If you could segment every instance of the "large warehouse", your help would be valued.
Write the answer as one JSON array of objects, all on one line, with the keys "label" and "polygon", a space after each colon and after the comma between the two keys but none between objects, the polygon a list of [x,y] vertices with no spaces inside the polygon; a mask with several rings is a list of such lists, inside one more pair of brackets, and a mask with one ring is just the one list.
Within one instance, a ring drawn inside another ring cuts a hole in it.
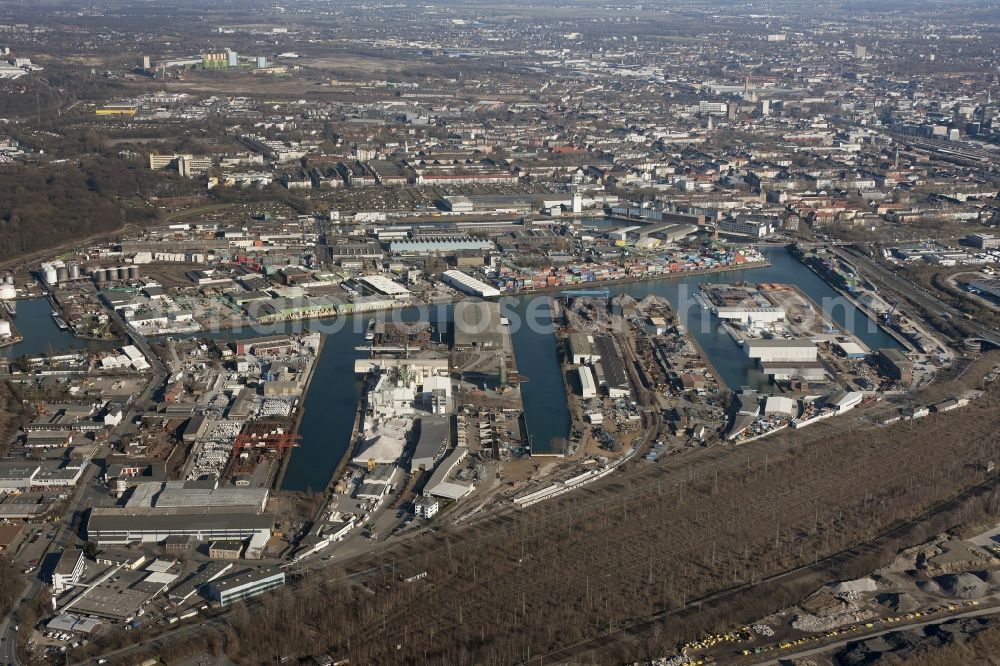
[{"label": "large warehouse", "polygon": [[461,271],[455,270],[448,270],[443,273],[443,280],[448,284],[468,294],[485,298],[499,296],[501,292],[497,289]]},{"label": "large warehouse", "polygon": [[496,302],[472,301],[460,301],[454,307],[453,339],[455,348],[499,349],[503,343],[502,321],[499,306]]},{"label": "large warehouse", "polygon": [[817,347],[811,340],[803,338],[789,339],[747,339],[744,343],[745,352],[750,359],[757,359],[761,363],[795,361],[817,361]]},{"label": "large warehouse", "polygon": [[416,419],[415,427],[418,432],[417,440],[411,462],[411,470],[415,471],[421,469],[428,470],[432,469],[450,443],[451,423],[451,417],[429,416]]},{"label": "large warehouse", "polygon": [[388,296],[399,300],[408,299],[411,295],[407,288],[383,275],[371,275],[359,278],[358,281],[369,293]]},{"label": "large warehouse", "polygon": [[912,383],[913,377],[913,363],[901,350],[893,348],[884,348],[879,350],[876,359],[877,365],[882,372],[891,378],[896,380],[905,385]]},{"label": "large warehouse", "polygon": [[175,511],[171,510],[115,508],[92,508],[87,524],[87,539],[100,545],[161,542],[170,536],[188,536],[197,541],[226,540],[241,540],[257,536],[270,537],[274,519],[272,515],[243,512]]},{"label": "large warehouse", "polygon": [[775,322],[784,320],[785,316],[785,311],[779,307],[751,307],[739,305],[735,306],[720,306],[714,309],[716,314],[720,319],[738,321],[750,324],[762,322]]}]

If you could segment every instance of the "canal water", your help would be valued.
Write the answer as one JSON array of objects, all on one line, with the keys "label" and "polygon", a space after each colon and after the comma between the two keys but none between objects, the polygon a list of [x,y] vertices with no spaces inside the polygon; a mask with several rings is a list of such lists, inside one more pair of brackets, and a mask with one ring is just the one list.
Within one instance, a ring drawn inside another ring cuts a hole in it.
[{"label": "canal water", "polygon": [[23,338],[22,342],[0,350],[5,358],[14,359],[24,355],[31,356],[77,350],[108,348],[112,343],[100,341],[91,341],[75,338],[70,331],[59,329],[52,317],[52,309],[50,303],[44,298],[16,301],[16,316],[13,320],[13,325]]},{"label": "canal water", "polygon": [[[782,247],[764,250],[770,262],[770,267],[609,286],[610,295],[626,293],[638,299],[653,294],[667,299],[678,312],[680,319],[700,345],[728,387],[750,386],[768,391],[767,378],[755,369],[740,347],[719,326],[716,320],[692,298],[701,284],[745,281],[795,284],[840,325],[854,331],[870,349],[901,346]],[[349,448],[354,417],[362,386],[354,372],[354,360],[365,356],[355,348],[363,344],[367,318],[359,316],[336,320],[297,322],[265,331],[218,335],[222,339],[295,330],[317,330],[327,335],[305,403],[301,426],[302,444],[291,455],[282,486],[286,490],[323,489]],[[511,330],[517,368],[529,380],[521,385],[527,427],[536,453],[556,452],[553,447],[568,439],[570,427],[564,386],[546,299],[529,294],[505,304],[503,314],[512,318]],[[18,316],[14,322],[26,341],[6,350],[9,357],[85,348],[89,345],[55,326],[47,301],[18,301]],[[432,307],[429,318],[441,328],[450,317],[451,307]],[[402,319],[413,321],[420,311],[413,309],[401,312]],[[530,319],[536,323],[532,326],[512,324]]]}]

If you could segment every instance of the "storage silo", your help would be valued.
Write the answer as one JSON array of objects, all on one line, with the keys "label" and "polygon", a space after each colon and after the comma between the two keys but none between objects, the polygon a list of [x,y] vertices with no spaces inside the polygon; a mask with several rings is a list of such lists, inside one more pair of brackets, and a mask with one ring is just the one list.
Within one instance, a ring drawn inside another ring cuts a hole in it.
[{"label": "storage silo", "polygon": [[74,280],[80,278],[80,265],[75,262],[68,264],[69,274],[69,278]]},{"label": "storage silo", "polygon": [[127,267],[122,266],[110,270],[114,271],[114,278],[120,281],[124,281],[128,279],[128,271]]},{"label": "storage silo", "polygon": [[14,276],[9,274],[3,277],[3,284],[10,285],[14,285]]},{"label": "storage silo", "polygon": [[43,279],[47,284],[52,285],[57,282],[57,270],[52,264],[42,264],[41,268]]},{"label": "storage silo", "polygon": [[10,321],[4,319],[0,319],[0,338],[6,338],[11,336],[12,332],[11,325]]},{"label": "storage silo", "polygon": [[133,265],[128,267],[128,280],[138,280],[140,276],[139,266]]},{"label": "storage silo", "polygon": [[69,278],[69,269],[65,266],[59,266],[56,270],[56,279],[58,283],[62,283],[66,282]]}]

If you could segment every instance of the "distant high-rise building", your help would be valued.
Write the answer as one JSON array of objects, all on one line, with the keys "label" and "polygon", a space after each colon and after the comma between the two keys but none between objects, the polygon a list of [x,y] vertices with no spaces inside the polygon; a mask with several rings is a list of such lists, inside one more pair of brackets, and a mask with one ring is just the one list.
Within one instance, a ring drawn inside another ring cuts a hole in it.
[{"label": "distant high-rise building", "polygon": [[139,60],[138,64],[140,68],[147,70],[151,69],[151,60],[150,56],[146,55],[142,55]]},{"label": "distant high-rise building", "polygon": [[982,106],[980,112],[980,127],[987,129],[992,129],[992,124],[994,112],[994,107],[992,101],[988,98],[987,103]]},{"label": "distant high-rise building", "polygon": [[228,60],[227,53],[207,53],[203,55],[203,67],[207,69],[217,69],[226,68],[228,65]]},{"label": "distant high-rise building", "polygon": [[761,116],[769,116],[770,112],[770,101],[766,99],[760,101],[760,108]]}]

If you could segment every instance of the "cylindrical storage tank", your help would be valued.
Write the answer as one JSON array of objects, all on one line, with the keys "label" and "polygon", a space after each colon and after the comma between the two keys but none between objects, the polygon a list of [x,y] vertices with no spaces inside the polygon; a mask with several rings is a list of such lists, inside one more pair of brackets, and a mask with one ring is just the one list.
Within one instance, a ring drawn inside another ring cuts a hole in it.
[{"label": "cylindrical storage tank", "polygon": [[3,284],[12,285],[14,285],[14,276],[12,275],[5,275],[3,279]]},{"label": "cylindrical storage tank", "polygon": [[91,274],[95,283],[101,284],[107,281],[107,271],[102,268],[98,268],[93,270]]},{"label": "cylindrical storage tank", "polygon": [[119,280],[125,281],[129,279],[129,270],[127,266],[123,266],[118,268],[118,274]]},{"label": "cylindrical storage tank", "polygon": [[65,266],[61,266],[56,269],[56,279],[58,283],[66,282],[69,278],[69,269]]},{"label": "cylindrical storage tank", "polygon": [[57,283],[57,272],[56,268],[49,264],[44,264],[42,267],[43,278],[46,283],[50,285]]},{"label": "cylindrical storage tank", "polygon": [[133,265],[128,268],[128,278],[131,280],[138,280],[140,276],[139,267],[135,265]]},{"label": "cylindrical storage tank", "polygon": [[0,300],[13,300],[16,296],[15,289],[13,285],[9,284],[0,285]]},{"label": "cylindrical storage tank", "polygon": [[68,269],[69,267],[69,279],[78,279],[80,276],[80,268],[79,264],[74,262],[74,263],[69,264]]},{"label": "cylindrical storage tank", "polygon": [[0,319],[0,337],[10,337],[12,332],[11,325],[10,321],[4,319]]}]

